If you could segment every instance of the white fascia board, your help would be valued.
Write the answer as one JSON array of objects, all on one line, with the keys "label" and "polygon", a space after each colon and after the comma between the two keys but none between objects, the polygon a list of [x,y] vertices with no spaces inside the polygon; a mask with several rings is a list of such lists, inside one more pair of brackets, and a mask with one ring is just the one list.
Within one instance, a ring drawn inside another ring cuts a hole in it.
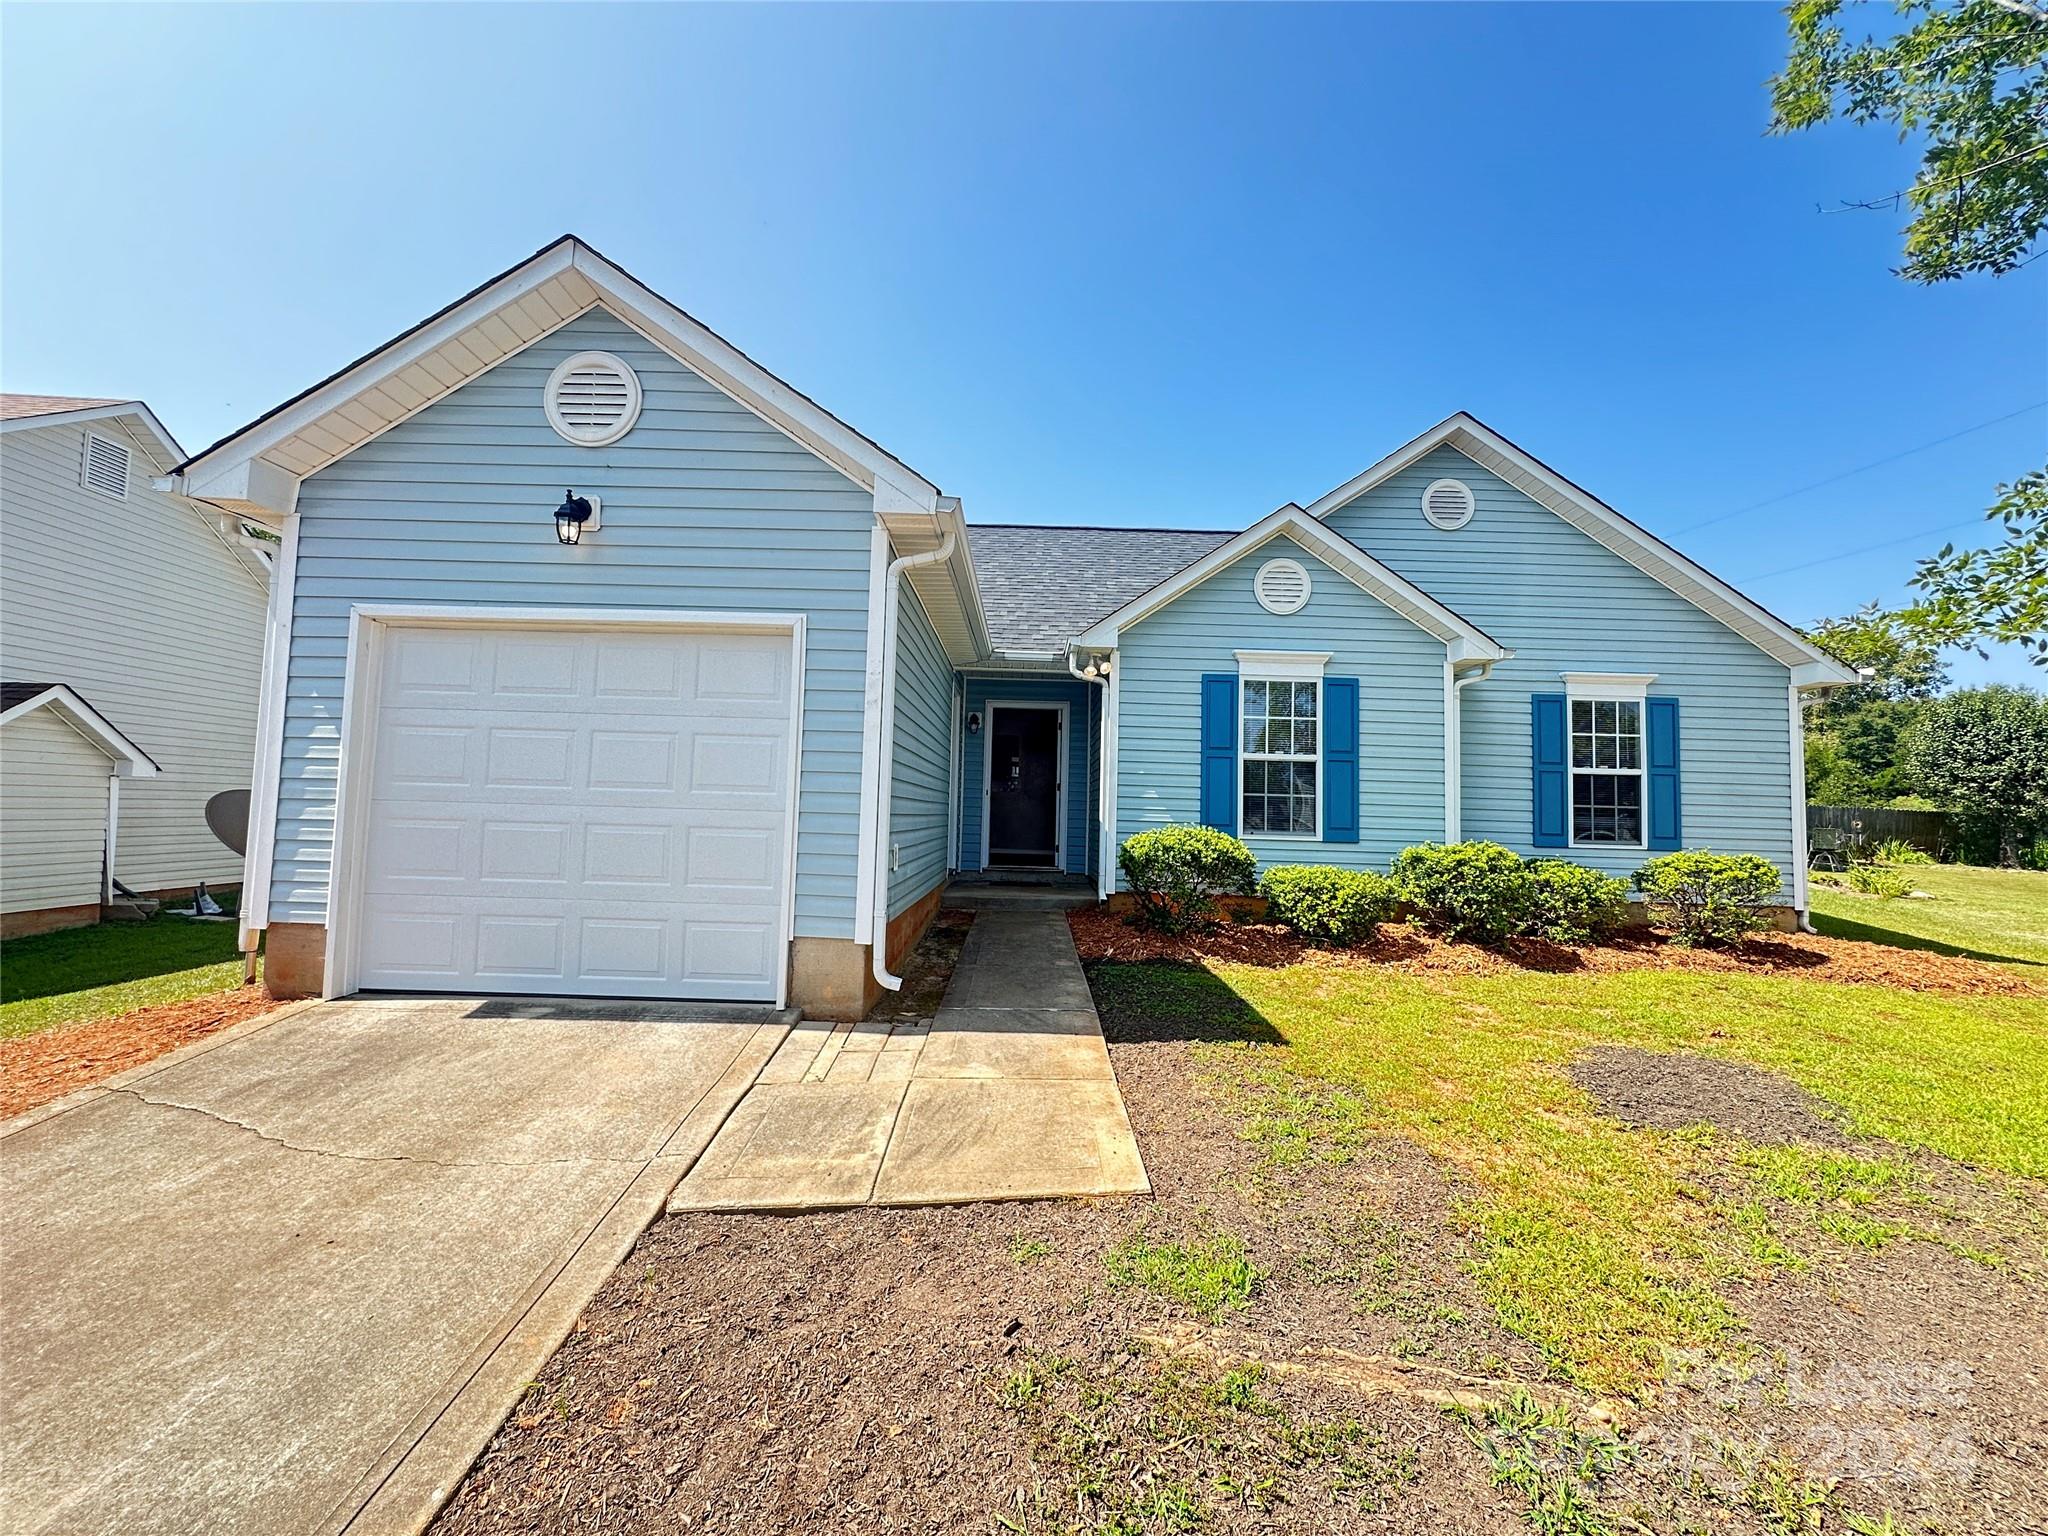
[{"label": "white fascia board", "polygon": [[1502,660],[1511,653],[1482,631],[1292,503],[1286,505],[1073,638],[1073,648],[1114,648],[1121,630],[1141,621],[1230,565],[1285,533],[1374,598],[1454,650],[1454,660]]},{"label": "white fascia board", "polygon": [[298,477],[262,458],[246,458],[226,463],[214,472],[173,476],[161,489],[273,525],[279,525],[295,511],[300,482]]},{"label": "white fascia board", "polygon": [[115,762],[117,775],[124,777],[149,778],[159,775],[159,767],[150,756],[68,686],[57,684],[0,712],[0,727],[36,710],[48,708]]},{"label": "white fascia board", "polygon": [[1450,446],[1501,477],[1591,538],[1788,667],[1816,667],[1818,682],[1854,682],[1854,675],[1808,641],[1795,628],[1465,412],[1458,412],[1310,504],[1307,513],[1320,520],[1407,468],[1440,446]]},{"label": "white fascia board", "polygon": [[184,450],[145,403],[138,400],[0,421],[0,434],[54,426],[92,423],[96,421],[122,420],[139,430],[146,447],[159,470],[167,471],[184,459]]}]

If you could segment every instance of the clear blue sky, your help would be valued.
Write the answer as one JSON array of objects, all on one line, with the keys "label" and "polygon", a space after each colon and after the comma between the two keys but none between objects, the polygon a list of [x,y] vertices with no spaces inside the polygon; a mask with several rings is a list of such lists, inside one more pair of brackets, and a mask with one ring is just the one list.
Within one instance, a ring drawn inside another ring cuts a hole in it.
[{"label": "clear blue sky", "polygon": [[[1815,209],[1906,185],[1916,156],[1880,127],[1767,139],[1764,81],[1782,56],[1781,18],[1768,5],[1451,5],[1354,8],[6,7],[0,133],[0,371],[9,390],[144,396],[189,447],[204,445],[565,231],[575,231],[965,501],[971,520],[1240,527],[1286,500],[1310,500],[1454,409],[1468,409],[1796,622],[1900,595],[1913,558],[1951,536],[1976,540],[1993,485],[2043,461],[2048,412],[2037,408],[1885,467],[1690,531],[1708,520],[2048,399],[2048,265],[1926,289],[1894,278],[1897,217]],[[1958,662],[1958,679],[2040,680],[2016,656]]]}]

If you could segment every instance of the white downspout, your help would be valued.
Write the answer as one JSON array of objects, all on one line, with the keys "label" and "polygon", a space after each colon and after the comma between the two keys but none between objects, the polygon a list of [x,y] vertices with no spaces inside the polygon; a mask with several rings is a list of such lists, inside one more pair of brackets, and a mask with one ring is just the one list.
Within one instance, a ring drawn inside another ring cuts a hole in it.
[{"label": "white downspout", "polygon": [[101,906],[111,906],[114,899],[115,865],[117,850],[120,775],[117,770],[108,775],[101,900]]},{"label": "white downspout", "polygon": [[1108,742],[1110,733],[1108,704],[1109,672],[1097,669],[1092,663],[1090,670],[1085,671],[1076,664],[1074,654],[1070,649],[1065,656],[1070,674],[1083,682],[1099,685],[1104,690],[1096,743],[1098,764],[1099,802],[1095,819],[1101,840],[1095,865],[1095,882],[1098,888],[1098,900],[1106,899],[1108,894],[1103,887],[1104,860],[1100,851],[1109,845],[1112,837],[1106,800],[1109,782]]},{"label": "white downspout", "polygon": [[1489,677],[1496,663],[1488,659],[1479,664],[1478,669],[1459,675],[1452,665],[1450,686],[1447,692],[1447,795],[1446,842],[1462,841],[1462,690],[1472,683]]},{"label": "white downspout", "polygon": [[901,578],[908,570],[949,560],[956,545],[956,529],[949,523],[941,543],[929,552],[895,558],[886,571],[886,613],[883,644],[880,740],[871,936],[872,977],[887,991],[899,991],[904,979],[888,970],[887,954],[889,850],[891,837],[895,683],[900,621]]}]

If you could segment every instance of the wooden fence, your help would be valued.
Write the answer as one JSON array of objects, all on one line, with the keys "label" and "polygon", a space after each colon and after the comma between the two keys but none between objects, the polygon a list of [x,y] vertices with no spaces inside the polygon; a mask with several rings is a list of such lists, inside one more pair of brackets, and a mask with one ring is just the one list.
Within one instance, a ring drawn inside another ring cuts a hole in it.
[{"label": "wooden fence", "polygon": [[1932,855],[1939,856],[1953,848],[1955,837],[1951,812],[1872,807],[1807,806],[1809,836],[1825,828],[1838,834],[1844,843],[1854,845],[1880,842],[1897,837]]}]

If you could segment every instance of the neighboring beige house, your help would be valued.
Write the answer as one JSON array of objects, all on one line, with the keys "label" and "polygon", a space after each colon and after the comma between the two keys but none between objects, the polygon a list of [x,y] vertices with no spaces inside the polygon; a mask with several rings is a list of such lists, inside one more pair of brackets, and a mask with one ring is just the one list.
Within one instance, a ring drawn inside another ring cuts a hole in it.
[{"label": "neighboring beige house", "polygon": [[238,884],[242,861],[209,831],[203,810],[213,794],[249,787],[270,567],[269,547],[249,524],[153,488],[185,455],[142,401],[0,395],[0,724],[0,937],[98,921],[115,879],[139,894],[183,894],[202,881],[219,890]]}]

